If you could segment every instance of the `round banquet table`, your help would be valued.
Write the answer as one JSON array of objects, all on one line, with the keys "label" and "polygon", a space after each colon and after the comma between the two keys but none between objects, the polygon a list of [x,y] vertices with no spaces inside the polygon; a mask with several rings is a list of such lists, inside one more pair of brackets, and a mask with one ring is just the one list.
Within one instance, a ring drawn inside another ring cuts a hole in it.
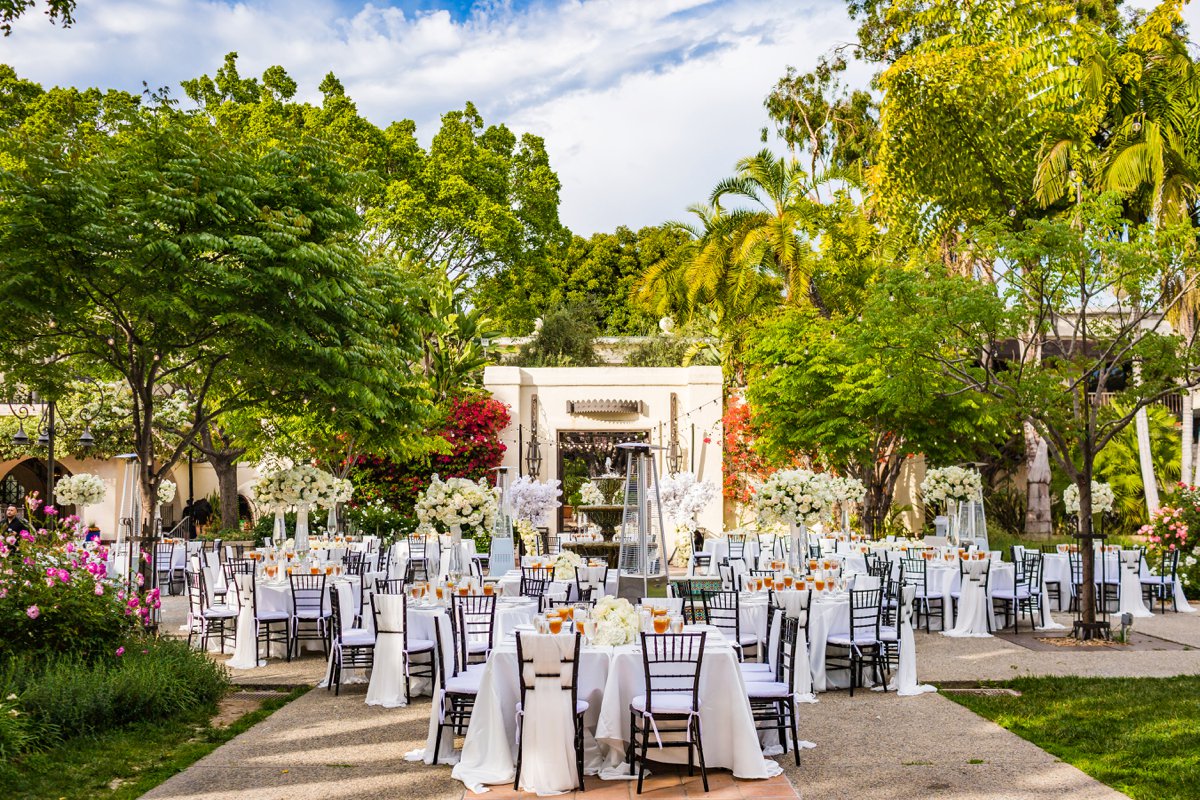
[{"label": "round banquet table", "polygon": [[[726,537],[705,539],[702,552],[712,556],[707,574],[716,574],[718,565],[729,556],[729,542]],[[758,562],[760,547],[757,538],[750,537],[746,540],[742,558],[748,566],[755,566]]]},{"label": "round banquet table", "polygon": [[[518,568],[504,574],[497,582],[502,589],[503,597],[515,597],[520,594],[521,572]],[[556,580],[552,581],[547,590],[548,595],[556,598],[569,597],[577,600],[577,593],[574,580]],[[609,567],[602,596],[612,596],[617,593],[618,579],[618,570]]]},{"label": "round banquet table", "polygon": [[[717,630],[709,626],[688,626],[688,631],[708,630],[699,686],[701,726],[706,764],[711,769],[726,768],[739,778],[767,778],[781,773],[779,766],[763,756],[735,653]],[[585,716],[585,773],[615,778],[628,778],[624,749],[629,737],[629,704],[634,697],[645,693],[643,662],[639,646],[603,647],[584,646],[580,654],[578,697],[590,704]],[[506,641],[495,649],[481,677],[480,688],[460,757],[452,775],[475,792],[487,785],[513,781],[516,747],[515,707],[519,699],[518,672],[514,642]],[[670,763],[686,763],[686,748],[657,749],[652,760]],[[431,715],[430,734],[425,753],[432,753],[437,723],[437,712]],[[447,735],[443,735],[443,752],[452,758],[446,747]]]},{"label": "round banquet table", "polygon": [[[446,664],[452,664],[453,654],[449,649],[451,633],[448,606],[432,604],[409,604],[408,609],[408,637],[436,641],[435,626],[442,625],[443,646],[450,659]],[[518,626],[531,624],[537,613],[537,603],[530,598],[502,597],[497,600],[493,647],[511,637]],[[432,688],[428,679],[412,678],[412,694],[432,694]],[[449,665],[446,672],[453,671]]]}]

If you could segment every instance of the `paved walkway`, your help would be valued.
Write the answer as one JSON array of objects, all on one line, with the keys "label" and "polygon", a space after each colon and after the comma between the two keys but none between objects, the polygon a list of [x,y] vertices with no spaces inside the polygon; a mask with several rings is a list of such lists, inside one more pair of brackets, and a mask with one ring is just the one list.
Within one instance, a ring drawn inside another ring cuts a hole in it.
[{"label": "paved walkway", "polygon": [[[887,800],[918,797],[975,800],[1105,799],[1125,797],[1014,735],[938,694],[900,699],[893,694],[832,692],[822,695],[819,704],[801,707],[801,735],[819,746],[803,753],[799,769],[789,757],[779,759],[795,791],[782,778],[771,781],[733,781],[727,773],[714,774],[709,800],[800,797],[815,800]],[[350,687],[338,698],[322,689],[307,694],[144,796],[180,800],[337,800],[341,798],[420,798],[424,800],[464,800],[463,786],[450,778],[450,768],[404,762],[403,753],[422,746],[431,705],[426,697],[407,709],[385,710],[364,706],[363,687]],[[1200,673],[1200,615],[1169,614],[1138,622],[1137,631],[1187,646],[1158,651],[1066,650],[1052,652],[1033,650],[1002,639],[956,639],[921,633],[917,636],[918,674],[923,682],[972,681],[1031,675],[1161,676]],[[324,668],[319,658],[234,674],[236,681],[261,685],[315,684]],[[703,795],[697,780],[664,773],[651,780],[644,798],[683,798]],[[581,800],[627,800],[630,786],[590,780]],[[483,797],[506,800],[516,794],[499,786]]]}]

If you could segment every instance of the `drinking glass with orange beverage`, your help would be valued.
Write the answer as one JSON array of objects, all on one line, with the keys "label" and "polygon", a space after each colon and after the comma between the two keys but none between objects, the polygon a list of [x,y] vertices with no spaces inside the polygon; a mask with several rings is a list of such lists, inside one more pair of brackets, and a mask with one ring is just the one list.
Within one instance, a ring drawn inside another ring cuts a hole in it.
[{"label": "drinking glass with orange beverage", "polygon": [[670,625],[670,618],[665,614],[655,614],[653,620],[654,632],[657,634],[662,634],[666,633]]}]

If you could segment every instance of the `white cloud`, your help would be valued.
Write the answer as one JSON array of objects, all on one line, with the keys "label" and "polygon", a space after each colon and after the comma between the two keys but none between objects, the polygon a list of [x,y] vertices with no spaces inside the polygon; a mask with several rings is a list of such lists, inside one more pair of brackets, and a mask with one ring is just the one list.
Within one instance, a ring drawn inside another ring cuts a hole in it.
[{"label": "white cloud", "polygon": [[225,51],[237,50],[242,74],[257,74],[272,64],[282,64],[300,84],[302,96],[312,99],[324,73],[335,71],[366,116],[381,125],[402,117],[416,120],[423,140],[433,135],[439,115],[473,100],[488,120],[543,135],[564,185],[562,217],[572,229],[584,234],[625,224],[636,227],[682,216],[688,203],[703,199],[714,181],[728,173],[736,159],[758,148],[757,132],[765,121],[761,100],[789,63],[805,68],[833,44],[851,39],[853,31],[840,0],[814,0],[814,6],[763,0],[556,0],[513,11],[502,4],[458,22],[446,10],[414,14],[381,4],[351,9],[330,0],[142,0],[91,0],[80,5],[74,29],[51,27],[37,13],[20,20],[10,38],[0,43],[0,59],[43,84],[96,85],[138,91],[142,84],[177,87],[180,80],[216,70]]},{"label": "white cloud", "polygon": [[[300,84],[302,97],[315,100],[320,79],[331,70],[339,76],[364,113],[380,126],[404,117],[416,120],[421,138],[431,138],[441,113],[475,101],[487,120],[543,135],[563,184],[562,220],[578,233],[608,230],[620,224],[636,227],[684,216],[686,205],[704,199],[715,181],[729,173],[737,159],[759,148],[758,132],[766,121],[761,101],[789,63],[806,70],[830,47],[853,40],[854,28],[840,0],[538,0],[517,10],[502,0],[462,21],[445,11],[409,13],[387,5],[324,0],[89,0],[80,3],[77,25],[69,31],[50,26],[39,13],[28,14],[0,44],[0,59],[42,84],[96,85],[138,91],[142,84],[177,87],[180,80],[216,70],[225,52],[237,50],[243,74],[258,74],[269,65],[282,64]],[[1185,13],[1194,24],[1200,23],[1200,9],[1189,5]]]}]

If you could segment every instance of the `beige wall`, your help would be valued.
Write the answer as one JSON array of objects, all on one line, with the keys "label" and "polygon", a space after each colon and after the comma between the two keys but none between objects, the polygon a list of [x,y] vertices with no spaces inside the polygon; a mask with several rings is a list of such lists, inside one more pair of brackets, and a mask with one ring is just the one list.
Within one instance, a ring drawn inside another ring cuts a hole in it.
[{"label": "beige wall", "polygon": [[[722,438],[720,428],[723,380],[720,367],[642,368],[609,366],[586,368],[525,368],[503,366],[486,368],[483,386],[510,409],[511,425],[501,434],[507,447],[503,463],[515,478],[518,472],[518,425],[522,426],[524,442],[528,445],[532,420],[532,400],[536,393],[538,402],[538,434],[540,441],[556,443],[559,430],[650,430],[652,445],[666,444],[670,435],[670,395],[678,395],[678,430],[685,468],[694,464],[697,478],[713,482],[718,488],[717,496],[698,518],[702,527],[721,530]],[[623,415],[572,415],[566,410],[569,400],[638,400],[642,405],[640,413]],[[557,473],[557,450],[543,444],[540,480],[561,479]],[[657,451],[659,472],[664,474],[663,451]],[[692,425],[696,428],[694,453],[692,449]],[[704,444],[704,434],[709,431],[711,442]]]}]

